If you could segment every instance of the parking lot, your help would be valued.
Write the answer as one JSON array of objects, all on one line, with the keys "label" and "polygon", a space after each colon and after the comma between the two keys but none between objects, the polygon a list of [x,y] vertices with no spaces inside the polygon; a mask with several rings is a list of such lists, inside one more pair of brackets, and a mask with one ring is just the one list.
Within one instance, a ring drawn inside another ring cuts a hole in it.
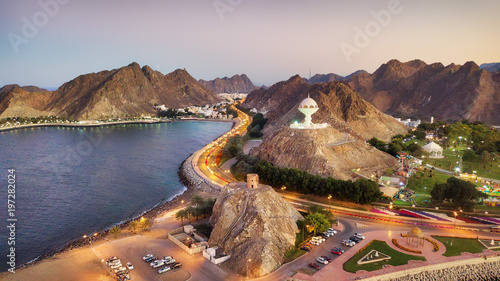
[{"label": "parking lot", "polygon": [[[181,281],[190,279],[193,280],[223,280],[227,274],[204,258],[200,254],[192,256],[179,248],[172,242],[165,237],[159,237],[155,239],[141,235],[137,235],[121,239],[103,243],[99,245],[93,246],[92,251],[95,255],[97,259],[105,261],[112,256],[116,256],[125,264],[130,261],[133,265],[134,269],[130,271],[130,277],[134,280],[142,280],[147,281],[158,280]],[[177,261],[183,264],[181,267],[159,274],[158,271],[161,267],[155,269],[151,267],[149,262],[145,262],[142,258],[147,254],[152,254],[160,259],[166,256],[171,256]],[[107,267],[104,263],[102,267]],[[154,236],[154,233],[149,234]]]}]

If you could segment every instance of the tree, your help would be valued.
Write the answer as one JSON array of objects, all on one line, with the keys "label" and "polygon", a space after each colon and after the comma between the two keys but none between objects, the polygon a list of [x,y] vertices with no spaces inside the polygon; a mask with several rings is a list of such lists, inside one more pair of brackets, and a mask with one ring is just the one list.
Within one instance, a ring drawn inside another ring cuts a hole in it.
[{"label": "tree", "polygon": [[379,138],[374,137],[370,139],[369,138],[368,142],[370,145],[380,150],[385,151],[386,145],[387,144],[383,141],[378,139]]},{"label": "tree", "polygon": [[306,229],[310,232],[314,232],[314,236],[318,232],[323,232],[327,230],[331,225],[328,219],[324,214],[318,213],[312,213],[314,214],[310,214],[305,217],[305,222],[307,226],[308,224],[308,229]]},{"label": "tree", "polygon": [[195,217],[197,221],[198,219],[199,214],[196,208],[192,206],[189,206],[186,208],[185,209],[188,214],[188,219],[190,223],[190,218]]},{"label": "tree", "polygon": [[143,230],[150,230],[150,229],[152,225],[152,221],[147,218],[141,218],[140,223],[140,229]]},{"label": "tree", "polygon": [[463,161],[472,162],[476,160],[476,154],[471,150],[466,150],[463,155]]},{"label": "tree", "polygon": [[128,228],[130,232],[134,234],[137,233],[137,232],[140,228],[139,222],[137,221],[131,221],[129,224]]},{"label": "tree", "polygon": [[455,208],[460,208],[465,211],[469,211],[473,210],[477,200],[481,198],[486,198],[487,195],[477,190],[475,186],[471,182],[465,181],[459,179],[454,177],[449,177],[446,183],[440,184],[436,184],[431,192],[432,200],[440,203],[446,200],[450,200],[453,204]]},{"label": "tree", "polygon": [[189,215],[185,209],[183,209],[176,212],[175,216],[176,220],[181,220],[181,224],[183,227],[183,220],[188,218],[189,216]]},{"label": "tree", "polygon": [[113,227],[109,230],[109,234],[113,236],[115,238],[119,237],[118,236],[121,232],[121,227],[119,226],[115,226]]},{"label": "tree", "polygon": [[191,204],[195,206],[202,206],[206,203],[205,202],[204,198],[200,195],[196,194],[198,195],[194,195],[191,199]]}]

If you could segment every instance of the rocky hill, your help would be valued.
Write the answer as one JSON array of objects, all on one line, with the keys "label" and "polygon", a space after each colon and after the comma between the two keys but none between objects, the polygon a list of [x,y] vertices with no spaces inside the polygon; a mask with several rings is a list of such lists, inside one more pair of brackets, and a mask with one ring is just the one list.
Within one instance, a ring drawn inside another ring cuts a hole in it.
[{"label": "rocky hill", "polygon": [[396,60],[392,60],[383,65],[372,74],[366,73],[352,76],[349,80],[349,85],[365,99],[371,102],[380,110],[389,114],[407,117],[426,118],[434,117],[443,120],[451,119],[458,120],[465,118],[474,121],[480,121],[495,125],[500,123],[500,75],[483,70],[473,62],[468,62],[462,66],[453,64],[446,66],[440,63],[428,64],[419,60],[403,63]]},{"label": "rocky hill", "polygon": [[257,89],[249,95],[242,106],[249,108],[256,108],[261,112],[267,111],[266,116],[269,120],[264,132],[273,132],[296,121],[301,121],[304,117],[297,109],[301,101],[309,95],[319,104],[319,111],[313,115],[313,123],[328,123],[338,131],[351,134],[355,138],[363,141],[374,136],[380,139],[388,140],[394,135],[407,132],[407,128],[393,118],[379,111],[372,105],[364,100],[345,83],[339,82],[322,83],[310,85],[297,74],[286,81],[279,82],[268,89]]},{"label": "rocky hill", "polygon": [[118,69],[82,75],[64,84],[55,91],[51,92],[34,88],[26,89],[16,87],[0,92],[0,117],[26,116],[33,115],[37,116],[50,114],[70,117],[76,119],[96,119],[112,117],[122,117],[145,114],[149,115],[154,114],[153,104],[164,104],[168,107],[178,108],[193,105],[200,105],[211,104],[220,101],[219,97],[199,84],[187,71],[179,69],[171,73],[164,75],[157,71],[152,70],[149,66],[140,67],[136,62]]},{"label": "rocky hill", "polygon": [[[267,90],[260,89],[252,92],[242,106],[250,108],[256,108],[260,111],[267,111],[266,116],[269,120],[264,130],[263,142],[259,147],[252,150],[251,154],[281,167],[296,168],[324,176],[331,176],[341,179],[351,179],[352,169],[361,169],[362,173],[369,176],[373,174],[379,175],[388,168],[395,168],[396,160],[391,156],[367,145],[364,141],[375,136],[380,139],[389,140],[393,135],[407,133],[407,128],[393,118],[382,113],[369,103],[364,100],[346,84],[342,82],[333,82],[310,85],[297,75],[288,80],[275,84]],[[325,129],[315,130],[298,130],[290,129],[289,125],[296,121],[300,122],[305,116],[298,111],[298,104],[309,95],[319,104],[319,109],[312,117],[312,123],[327,123],[331,125]]]},{"label": "rocky hill", "polygon": [[208,81],[202,80],[204,79],[199,80],[199,83],[208,89],[209,89],[217,94],[224,93],[249,93],[254,90],[258,88],[252,82],[245,74],[240,75],[235,75],[230,78],[226,77],[222,78],[217,78],[213,80]]},{"label": "rocky hill", "polygon": [[[284,261],[284,253],[295,245],[296,234],[299,230],[295,222],[303,218],[293,206],[282,198],[270,186],[260,185],[255,189],[247,189],[244,183],[233,183],[224,188],[214,207],[210,222],[213,227],[209,242],[210,246],[217,245],[223,248],[231,257],[225,264],[233,271],[244,276],[257,277],[265,275],[277,269]],[[227,240],[222,241],[230,227],[240,214],[242,215],[235,227],[230,231]]]}]

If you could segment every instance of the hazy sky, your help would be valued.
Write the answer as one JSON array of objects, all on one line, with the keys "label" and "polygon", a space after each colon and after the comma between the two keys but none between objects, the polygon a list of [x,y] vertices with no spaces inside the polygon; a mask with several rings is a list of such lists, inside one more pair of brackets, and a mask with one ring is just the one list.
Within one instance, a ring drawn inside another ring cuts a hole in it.
[{"label": "hazy sky", "polygon": [[134,61],[165,73],[183,67],[198,80],[246,73],[254,83],[270,85],[296,74],[307,77],[310,69],[315,73],[334,73],[346,75],[361,68],[373,73],[381,64],[393,58],[406,61],[418,58],[428,63],[436,62],[461,64],[471,60],[479,64],[500,61],[500,1],[420,0],[348,0],[342,1],[324,0],[120,0],[0,0],[0,86],[6,84],[37,85],[43,87],[57,87],[81,74],[122,67]]}]

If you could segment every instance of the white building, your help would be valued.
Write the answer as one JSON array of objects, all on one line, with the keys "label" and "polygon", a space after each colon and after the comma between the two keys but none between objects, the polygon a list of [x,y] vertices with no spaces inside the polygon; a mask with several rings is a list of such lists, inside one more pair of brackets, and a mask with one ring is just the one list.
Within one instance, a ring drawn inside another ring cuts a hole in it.
[{"label": "white building", "polygon": [[312,115],[318,111],[319,107],[315,101],[308,95],[308,97],[301,102],[299,106],[299,111],[305,115],[304,121],[305,122],[301,123],[296,122],[290,125],[290,128],[295,129],[320,129],[325,128],[329,125],[325,123],[323,124],[313,124],[312,121]]},{"label": "white building", "polygon": [[431,142],[422,147],[423,150],[429,154],[429,158],[443,158],[442,151],[443,153],[443,148],[437,144],[433,142]]}]

